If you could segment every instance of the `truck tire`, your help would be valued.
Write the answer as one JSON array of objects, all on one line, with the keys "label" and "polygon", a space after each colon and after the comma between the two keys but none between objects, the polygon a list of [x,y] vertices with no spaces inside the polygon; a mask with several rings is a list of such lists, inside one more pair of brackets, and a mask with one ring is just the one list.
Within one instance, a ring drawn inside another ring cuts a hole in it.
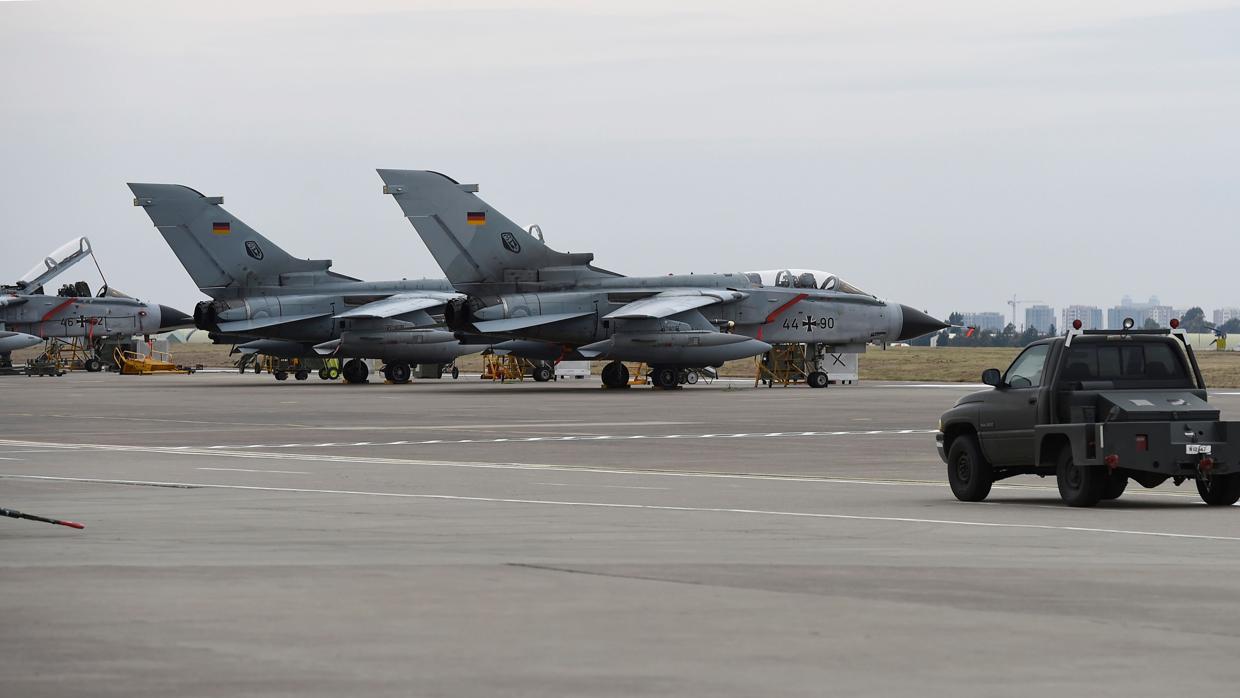
[{"label": "truck tire", "polygon": [[1104,496],[1110,475],[1105,466],[1076,466],[1073,461],[1071,444],[1064,444],[1057,461],[1057,482],[1062,501],[1069,507],[1091,507],[1096,505]]},{"label": "truck tire", "polygon": [[1110,476],[1105,486],[1101,500],[1111,500],[1118,499],[1125,492],[1128,482],[1128,477],[1118,472],[1113,472]]},{"label": "truck tire", "polygon": [[959,501],[976,502],[985,500],[991,490],[993,482],[993,470],[982,454],[976,438],[973,434],[964,434],[953,439],[948,456],[948,478],[953,493]]},{"label": "truck tire", "polygon": [[1196,481],[1198,491],[1202,499],[1207,505],[1218,506],[1229,506],[1235,504],[1240,498],[1240,473],[1234,474],[1214,476],[1207,480],[1199,478]]}]

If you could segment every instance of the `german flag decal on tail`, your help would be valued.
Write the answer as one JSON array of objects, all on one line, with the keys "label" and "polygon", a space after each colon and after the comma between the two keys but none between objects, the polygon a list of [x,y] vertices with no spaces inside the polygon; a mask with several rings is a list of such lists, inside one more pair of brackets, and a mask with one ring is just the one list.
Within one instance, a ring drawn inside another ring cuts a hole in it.
[{"label": "german flag decal on tail", "polygon": [[229,235],[231,231],[230,228],[230,222],[214,222],[212,225],[212,233],[215,235]]},{"label": "german flag decal on tail", "polygon": [[481,211],[477,212],[467,212],[467,223],[470,225],[486,225],[486,213]]}]

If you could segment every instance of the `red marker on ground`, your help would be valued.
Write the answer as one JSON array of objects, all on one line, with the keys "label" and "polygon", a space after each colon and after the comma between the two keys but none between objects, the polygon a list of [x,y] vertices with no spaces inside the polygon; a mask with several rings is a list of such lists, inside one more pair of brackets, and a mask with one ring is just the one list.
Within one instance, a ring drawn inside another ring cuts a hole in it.
[{"label": "red marker on ground", "polygon": [[85,529],[84,524],[71,521],[60,520],[38,516],[0,507],[0,515],[7,516],[13,518],[37,521],[79,529]]}]

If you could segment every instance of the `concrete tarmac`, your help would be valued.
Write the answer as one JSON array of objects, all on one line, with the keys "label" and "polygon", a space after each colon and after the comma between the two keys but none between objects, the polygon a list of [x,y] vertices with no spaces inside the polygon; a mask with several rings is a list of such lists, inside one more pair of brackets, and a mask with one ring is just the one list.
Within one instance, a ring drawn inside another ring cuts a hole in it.
[{"label": "concrete tarmac", "polygon": [[[468,379],[356,386],[222,374],[155,377],[73,374],[60,378],[0,378],[0,506],[85,522],[84,532],[27,521],[0,520],[0,685],[7,696],[633,696],[951,695],[956,696],[1232,694],[1240,676],[1240,511],[1202,506],[1192,485],[1144,490],[1133,484],[1122,499],[1086,511],[1062,507],[1052,479],[1018,478],[999,484],[986,504],[960,504],[951,494],[931,437],[939,414],[973,387],[890,384],[774,389],[720,382],[673,392],[600,390],[594,380],[496,385]],[[1240,421],[1240,390],[1211,393],[1226,418]]]}]

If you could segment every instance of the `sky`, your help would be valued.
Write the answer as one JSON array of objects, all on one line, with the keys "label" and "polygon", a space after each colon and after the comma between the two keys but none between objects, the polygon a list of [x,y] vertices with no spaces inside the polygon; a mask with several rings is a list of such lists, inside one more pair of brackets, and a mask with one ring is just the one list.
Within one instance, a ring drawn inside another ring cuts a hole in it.
[{"label": "sky", "polygon": [[537,223],[558,250],[595,252],[596,264],[631,276],[796,268],[827,269],[867,291],[944,317],[951,311],[1003,311],[1009,298],[1105,306],[1153,295],[1174,306],[1240,306],[1240,197],[1235,190],[1240,141],[1240,3],[1199,0],[994,0],[751,2],[290,2],[0,1],[0,278],[11,281],[68,238],[87,235],[113,288],[189,311],[201,296],[124,185],[129,181],[179,183],[225,199],[224,207],[297,257],[334,259],[336,271],[370,280],[442,276],[433,260],[382,188],[374,168],[432,169],[480,186],[480,197],[521,224]]}]

